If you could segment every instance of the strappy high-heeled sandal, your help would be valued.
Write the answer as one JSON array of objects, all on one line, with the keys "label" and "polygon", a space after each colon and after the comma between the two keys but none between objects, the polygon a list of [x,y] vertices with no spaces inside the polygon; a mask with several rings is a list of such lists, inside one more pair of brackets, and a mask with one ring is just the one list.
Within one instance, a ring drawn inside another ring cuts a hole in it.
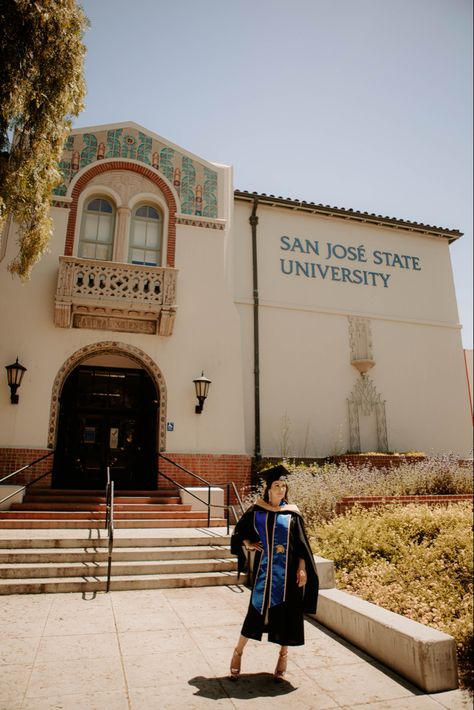
[{"label": "strappy high-heeled sandal", "polygon": [[280,652],[278,659],[277,665],[274,672],[273,676],[275,681],[280,681],[284,680],[287,667],[287,663],[288,651],[284,652]]},{"label": "strappy high-heeled sandal", "polygon": [[[232,655],[229,678],[232,680],[237,681],[239,678],[241,670],[241,662],[242,652],[240,652],[235,648]],[[238,665],[235,661],[236,657],[238,660]]]}]

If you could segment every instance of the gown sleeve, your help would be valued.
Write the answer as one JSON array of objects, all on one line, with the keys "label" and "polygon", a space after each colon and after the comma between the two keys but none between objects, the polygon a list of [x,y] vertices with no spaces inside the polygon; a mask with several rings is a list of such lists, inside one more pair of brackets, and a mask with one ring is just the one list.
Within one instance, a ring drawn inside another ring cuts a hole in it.
[{"label": "gown sleeve", "polygon": [[319,588],[319,580],[313,555],[306,533],[303,520],[301,516],[297,514],[295,524],[295,551],[299,559],[304,559],[306,565],[307,581],[304,588],[303,603],[305,613],[316,614],[317,602]]},{"label": "gown sleeve", "polygon": [[231,539],[231,553],[237,556],[238,562],[238,579],[241,573],[247,571],[247,556],[243,546],[245,539],[254,542],[259,541],[259,537],[255,529],[253,522],[253,506],[241,516],[235,527]]}]

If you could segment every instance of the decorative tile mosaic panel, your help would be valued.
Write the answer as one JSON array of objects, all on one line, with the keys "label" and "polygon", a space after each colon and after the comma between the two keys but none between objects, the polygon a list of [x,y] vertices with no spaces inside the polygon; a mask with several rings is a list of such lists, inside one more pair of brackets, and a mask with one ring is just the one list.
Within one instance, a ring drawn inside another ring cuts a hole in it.
[{"label": "decorative tile mosaic panel", "polygon": [[185,214],[217,218],[218,214],[217,192],[218,180],[217,172],[169,147],[134,127],[127,127],[74,135],[68,137],[59,167],[63,177],[62,183],[53,190],[53,194],[60,196],[66,195],[69,184],[79,170],[98,160],[110,158],[122,158],[136,160],[157,169],[173,185],[181,199],[181,212]]},{"label": "decorative tile mosaic panel", "polygon": [[213,171],[205,167],[204,170],[203,210],[202,212],[203,216],[212,217],[217,214],[217,199],[216,195],[217,191],[217,174]]},{"label": "decorative tile mosaic panel", "polygon": [[181,194],[180,192],[181,202],[181,209],[184,214],[196,214],[195,209],[195,193],[194,189],[196,185],[196,171],[193,164],[193,161],[187,157],[183,156],[182,161]]}]

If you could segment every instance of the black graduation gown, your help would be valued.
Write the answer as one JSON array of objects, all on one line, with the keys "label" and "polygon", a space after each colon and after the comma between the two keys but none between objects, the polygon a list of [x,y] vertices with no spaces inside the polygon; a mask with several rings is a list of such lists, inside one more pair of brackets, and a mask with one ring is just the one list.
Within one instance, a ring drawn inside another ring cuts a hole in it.
[{"label": "black graduation gown", "polygon": [[[272,564],[262,564],[262,568],[266,566],[265,595],[260,597],[263,604],[258,611],[253,602],[261,561],[265,563],[265,557],[272,559],[275,553],[274,531],[277,513],[271,512],[255,505],[245,512],[236,525],[231,542],[231,551],[238,556],[239,573],[245,569],[246,557],[242,547],[244,539],[253,542],[261,541],[256,526],[256,512],[264,513],[265,518],[260,517],[260,521],[265,520],[267,534],[268,548],[262,553],[256,553],[253,571],[253,587],[249,607],[241,632],[243,636],[260,641],[263,633],[268,633],[268,640],[283,646],[295,646],[304,644],[304,626],[303,621],[304,613],[316,613],[318,590],[318,578],[312,552],[309,545],[301,515],[292,511],[279,513],[278,515],[290,516],[289,525],[287,559],[287,572],[280,585],[284,586],[282,603],[270,604],[270,591],[272,587]],[[298,565],[301,558],[306,561],[307,582],[304,587],[297,587],[296,576]]]}]

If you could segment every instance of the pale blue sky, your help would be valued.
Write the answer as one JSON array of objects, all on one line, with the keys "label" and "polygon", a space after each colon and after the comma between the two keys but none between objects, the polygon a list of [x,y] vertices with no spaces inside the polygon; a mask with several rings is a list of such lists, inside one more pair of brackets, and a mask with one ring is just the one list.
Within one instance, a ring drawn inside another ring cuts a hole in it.
[{"label": "pale blue sky", "polygon": [[472,347],[472,0],[291,0],[124,0],[83,0],[82,5],[92,24],[84,39],[88,48],[86,66],[87,104],[75,127],[132,120],[208,160],[234,165],[234,187],[402,218],[461,230],[465,234],[451,249],[464,347]]}]

